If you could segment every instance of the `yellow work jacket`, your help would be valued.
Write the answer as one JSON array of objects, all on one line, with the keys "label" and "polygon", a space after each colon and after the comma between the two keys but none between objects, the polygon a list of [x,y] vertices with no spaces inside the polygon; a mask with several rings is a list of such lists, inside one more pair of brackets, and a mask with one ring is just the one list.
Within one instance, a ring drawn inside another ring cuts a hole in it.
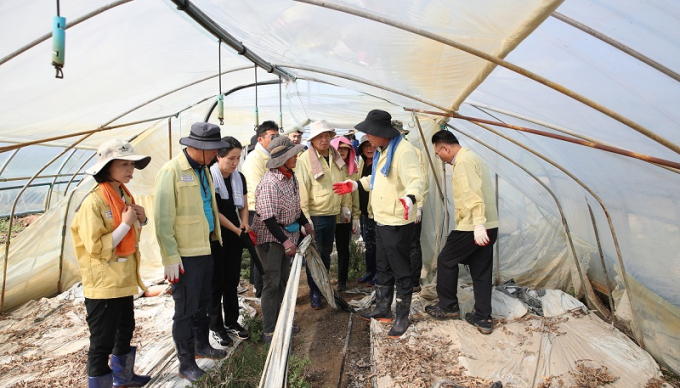
[{"label": "yellow work jacket", "polygon": [[[415,222],[417,213],[416,208],[420,206],[422,200],[423,186],[422,170],[415,147],[403,139],[398,145],[394,153],[391,166],[386,176],[380,171],[386,163],[389,145],[382,150],[375,169],[376,174],[372,191],[370,197],[374,219],[378,223],[383,225],[398,226]],[[398,198],[412,195],[417,198],[408,220],[404,219],[404,208]],[[360,179],[363,189],[369,190],[371,175]]]},{"label": "yellow work jacket", "polygon": [[[312,216],[335,216],[339,214],[343,205],[351,209],[351,195],[339,196],[335,194],[332,187],[333,183],[341,182],[346,179],[346,173],[338,168],[334,161],[330,159],[330,167],[326,160],[313,147],[306,151],[298,158],[295,173],[299,183],[301,208],[308,220]],[[310,152],[316,152],[324,174],[318,179],[314,179],[310,161]]]},{"label": "yellow work jacket", "polygon": [[248,209],[251,211],[255,211],[255,197],[256,189],[264,174],[267,171],[266,164],[271,157],[258,147],[257,147],[247,155],[240,171],[246,179],[247,187],[247,193]]},{"label": "yellow work jacket", "polygon": [[477,155],[465,147],[461,147],[454,159],[453,166],[452,187],[454,204],[455,230],[464,231],[474,231],[474,225],[484,225],[486,229],[498,228],[499,224],[494,189],[487,166]]},{"label": "yellow work jacket", "polygon": [[[351,220],[359,220],[361,214],[359,200],[359,194],[358,190],[353,192],[350,196],[351,206],[350,208],[351,212]],[[349,179],[355,181],[359,179],[360,174],[359,170],[351,175],[347,174],[348,168],[347,164],[342,169],[344,173],[344,180]],[[341,218],[341,214],[338,214],[337,218],[336,223],[342,223]]]},{"label": "yellow work jacket", "polygon": [[[84,199],[76,211],[70,228],[82,279],[84,297],[91,299],[110,299],[130,296],[136,294],[140,288],[146,290],[140,275],[140,259],[139,248],[132,254],[122,258],[116,255],[112,234],[114,230],[114,222],[110,207],[96,186]],[[136,221],[132,227],[138,244],[140,236],[140,229]],[[131,203],[130,198],[124,194],[126,205]]]},{"label": "yellow work jacket", "polygon": [[181,257],[211,255],[210,241],[218,241],[222,244],[221,230],[215,196],[215,192],[211,174],[208,168],[204,166],[203,170],[207,178],[212,198],[211,202],[215,228],[211,234],[203,207],[199,177],[182,151],[175,157],[164,165],[157,174],[155,185],[155,210],[154,223],[162,260],[164,266],[181,262]]},{"label": "yellow work jacket", "polygon": [[422,198],[421,202],[416,206],[419,208],[423,208],[427,200],[427,196],[429,192],[429,172],[428,163],[426,158],[423,152],[418,149],[419,148],[414,147],[418,156],[418,157],[422,172],[423,184],[423,191]]}]

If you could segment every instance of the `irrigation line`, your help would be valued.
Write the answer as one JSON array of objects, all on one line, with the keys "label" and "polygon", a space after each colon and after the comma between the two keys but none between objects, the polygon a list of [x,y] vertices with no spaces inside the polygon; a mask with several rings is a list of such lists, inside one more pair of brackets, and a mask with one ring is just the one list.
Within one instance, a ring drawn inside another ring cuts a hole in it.
[{"label": "irrigation line", "polygon": [[353,323],[353,312],[350,312],[349,320],[346,335],[344,346],[342,352],[342,358],[339,375],[337,387],[341,388],[342,379],[346,360],[347,349],[348,349]]},{"label": "irrigation line", "polygon": [[[69,29],[97,15],[123,4],[133,1],[134,0],[121,0],[94,10],[78,18],[67,24],[65,28]],[[52,37],[52,32],[43,35],[17,50],[0,59],[0,65],[1,65],[45,41],[46,41]]]},{"label": "irrigation line", "polygon": [[322,0],[294,0],[296,1],[338,11],[397,28],[441,43],[465,52],[507,69],[520,75],[531,79],[592,108],[627,126],[662,145],[680,154],[680,145],[676,144],[639,124],[604,106],[559,84],[521,67],[489,54],[483,51],[442,36],[408,24],[342,5],[331,4]]}]

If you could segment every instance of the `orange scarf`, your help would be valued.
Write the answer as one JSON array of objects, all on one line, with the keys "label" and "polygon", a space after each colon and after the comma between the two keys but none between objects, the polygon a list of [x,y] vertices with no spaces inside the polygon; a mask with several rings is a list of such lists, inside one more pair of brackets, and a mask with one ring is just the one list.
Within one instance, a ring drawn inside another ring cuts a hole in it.
[{"label": "orange scarf", "polygon": [[[115,192],[109,182],[104,182],[99,184],[99,188],[102,195],[112,211],[114,223],[114,230],[122,223],[122,213],[126,206],[126,204],[119,194]],[[137,247],[134,229],[134,225],[131,225],[131,228],[116,247],[116,255],[120,257],[125,257],[131,255],[136,251]],[[119,185],[130,198],[133,205],[135,203],[134,199],[124,184]]]}]

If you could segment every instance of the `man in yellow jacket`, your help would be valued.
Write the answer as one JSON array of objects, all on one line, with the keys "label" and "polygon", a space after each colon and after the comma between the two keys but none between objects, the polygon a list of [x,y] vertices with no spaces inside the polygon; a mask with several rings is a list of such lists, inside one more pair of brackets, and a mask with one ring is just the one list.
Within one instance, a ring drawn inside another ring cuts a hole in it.
[{"label": "man in yellow jacket", "polygon": [[[332,185],[345,179],[346,175],[343,169],[345,163],[337,150],[331,146],[331,139],[336,133],[325,119],[311,123],[310,128],[309,149],[301,154],[298,160],[295,174],[299,183],[301,209],[312,224],[316,234],[316,247],[319,252],[326,269],[330,269],[330,256],[332,252],[335,235],[336,218],[339,214],[347,222],[351,221],[351,200],[350,196],[342,197],[334,195]],[[310,289],[310,304],[313,309],[322,309],[321,293],[312,278],[311,273],[307,269],[307,276]]]},{"label": "man in yellow jacket", "polygon": [[186,148],[162,167],[156,177],[155,229],[167,280],[172,284],[172,294],[175,305],[172,334],[175,342],[179,361],[179,375],[193,382],[206,373],[196,365],[195,358],[223,359],[226,355],[225,350],[213,348],[209,343],[209,329],[210,321],[207,311],[210,300],[213,263],[211,252],[211,241],[222,243],[219,219],[212,176],[207,167],[217,154],[217,150],[229,146],[221,140],[219,127],[214,124],[201,122],[192,124],[190,135],[179,140]]},{"label": "man in yellow jacket", "polygon": [[455,212],[455,228],[449,235],[445,245],[439,255],[437,265],[437,291],[439,300],[437,304],[426,306],[426,312],[436,318],[460,318],[457,294],[459,264],[468,265],[472,279],[475,303],[473,312],[466,314],[465,319],[483,334],[492,333],[491,302],[493,258],[493,245],[497,238],[499,225],[494,190],[487,166],[478,156],[465,147],[461,147],[454,135],[450,131],[442,130],[433,135],[432,140],[436,154],[442,161],[453,165],[452,187]]},{"label": "man in yellow jacket", "polygon": [[364,319],[369,320],[373,318],[384,321],[392,321],[391,306],[395,284],[397,297],[396,320],[388,335],[396,339],[405,333],[409,325],[408,319],[414,285],[410,264],[410,247],[415,225],[417,208],[422,200],[423,186],[422,172],[415,148],[407,141],[403,141],[399,131],[392,126],[390,113],[380,110],[371,110],[363,122],[357,124],[355,128],[365,133],[370,143],[377,147],[374,157],[372,175],[361,179],[357,182],[348,180],[334,186],[335,193],[344,194],[357,190],[360,184],[365,190],[371,190],[370,201],[376,225],[376,252],[377,256],[376,299],[376,306],[374,310],[359,314]]}]

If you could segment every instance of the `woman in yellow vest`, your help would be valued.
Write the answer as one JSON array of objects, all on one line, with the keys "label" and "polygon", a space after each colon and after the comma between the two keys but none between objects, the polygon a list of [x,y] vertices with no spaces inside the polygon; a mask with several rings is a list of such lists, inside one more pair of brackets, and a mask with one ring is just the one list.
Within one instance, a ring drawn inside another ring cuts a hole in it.
[{"label": "woman in yellow vest", "polygon": [[[130,345],[135,327],[133,297],[140,288],[146,290],[139,273],[140,255],[138,247],[141,227],[147,224],[148,220],[143,207],[137,204],[125,185],[132,179],[134,168],[143,169],[149,164],[151,157],[134,154],[133,148],[127,141],[109,140],[101,145],[97,152],[98,162],[85,172],[93,176],[98,185],[86,196],[76,211],[71,227],[71,231],[82,279],[90,338],[87,366],[89,388],[112,387],[141,387],[151,380],[149,376],[135,374],[133,370],[136,352],[136,347]],[[111,368],[109,368],[109,355],[111,355]]]}]

